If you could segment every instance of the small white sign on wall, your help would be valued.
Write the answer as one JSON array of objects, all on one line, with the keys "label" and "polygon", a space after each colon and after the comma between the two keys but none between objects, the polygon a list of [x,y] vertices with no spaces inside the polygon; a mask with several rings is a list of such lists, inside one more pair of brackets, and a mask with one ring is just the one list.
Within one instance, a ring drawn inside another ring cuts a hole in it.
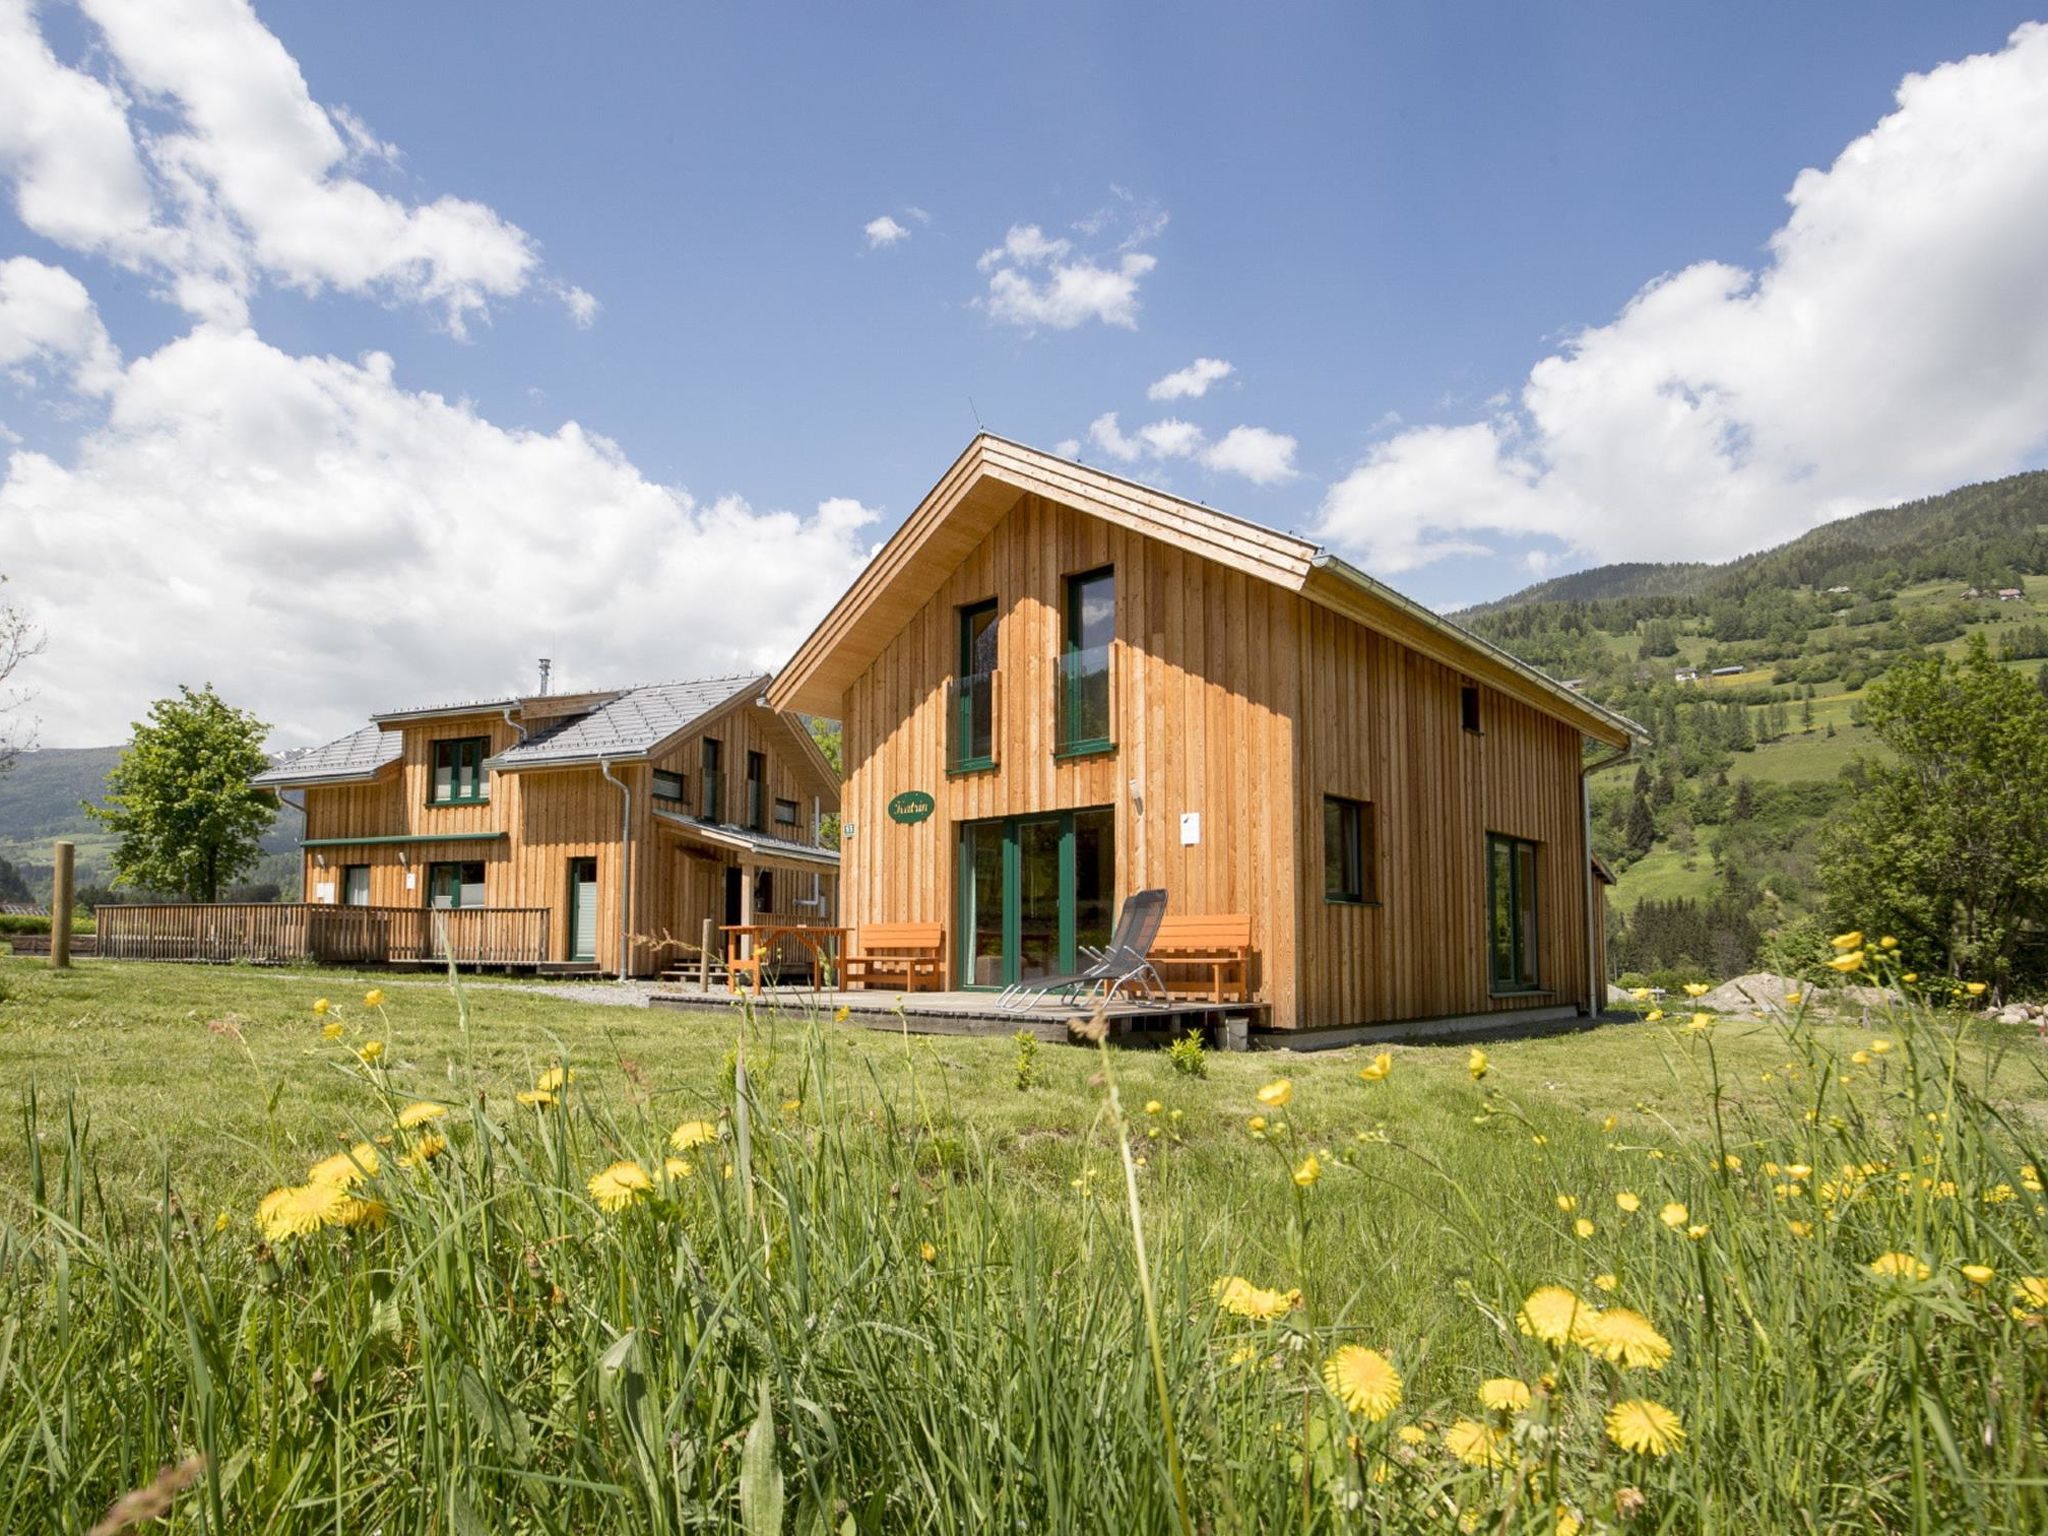
[{"label": "small white sign on wall", "polygon": [[1182,846],[1195,846],[1201,843],[1201,812],[1182,812],[1180,818],[1180,841]]},{"label": "small white sign on wall", "polygon": [[416,882],[416,872],[408,870],[405,876],[404,887],[409,891],[415,888]]},{"label": "small white sign on wall", "polygon": [[332,904],[335,898],[335,884],[331,881],[321,881],[316,884],[316,902]]}]

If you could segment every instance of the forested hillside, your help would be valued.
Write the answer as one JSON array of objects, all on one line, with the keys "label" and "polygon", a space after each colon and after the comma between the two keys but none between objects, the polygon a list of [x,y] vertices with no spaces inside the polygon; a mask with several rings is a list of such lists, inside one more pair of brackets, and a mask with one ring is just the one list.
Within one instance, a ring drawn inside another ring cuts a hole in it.
[{"label": "forested hillside", "polygon": [[2003,664],[2024,669],[2048,693],[2048,472],[2032,472],[1828,524],[1785,545],[1722,565],[1611,565],[1552,580],[1454,617],[1467,626],[1642,723],[1654,738],[1646,754],[1594,780],[1595,846],[1620,873],[1611,935],[1620,971],[1710,970],[1724,976],[1773,957],[1772,930],[1799,946],[1824,919],[1815,874],[1818,829],[1852,789],[1857,758],[1877,748],[1860,717],[1865,688],[1905,657],[1960,648],[1980,633]]}]

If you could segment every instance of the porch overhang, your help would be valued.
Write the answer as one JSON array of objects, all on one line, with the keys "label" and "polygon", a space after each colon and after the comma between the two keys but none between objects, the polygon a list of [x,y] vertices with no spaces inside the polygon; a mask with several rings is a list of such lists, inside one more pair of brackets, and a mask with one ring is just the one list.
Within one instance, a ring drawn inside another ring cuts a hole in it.
[{"label": "porch overhang", "polygon": [[738,827],[662,811],[653,812],[656,825],[688,841],[738,855],[744,862],[763,867],[780,867],[808,872],[837,873],[840,867],[839,851],[796,844]]}]

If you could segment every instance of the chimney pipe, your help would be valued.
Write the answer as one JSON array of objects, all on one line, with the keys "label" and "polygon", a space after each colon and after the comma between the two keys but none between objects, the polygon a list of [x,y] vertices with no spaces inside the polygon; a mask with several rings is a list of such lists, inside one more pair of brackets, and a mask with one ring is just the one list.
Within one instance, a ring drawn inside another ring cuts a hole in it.
[{"label": "chimney pipe", "polygon": [[542,657],[538,660],[539,676],[539,695],[544,696],[548,695],[550,688],[550,677],[552,666],[551,658]]}]

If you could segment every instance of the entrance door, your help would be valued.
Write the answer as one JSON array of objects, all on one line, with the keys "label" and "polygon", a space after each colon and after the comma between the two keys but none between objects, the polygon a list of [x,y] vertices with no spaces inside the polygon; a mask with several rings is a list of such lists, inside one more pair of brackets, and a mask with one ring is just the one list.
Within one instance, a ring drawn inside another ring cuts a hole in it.
[{"label": "entrance door", "polygon": [[570,903],[567,959],[571,962],[594,963],[596,958],[596,930],[598,903],[597,867],[595,858],[573,858],[569,862]]},{"label": "entrance door", "polygon": [[1075,970],[1082,946],[1106,944],[1114,918],[1114,811],[1105,808],[964,824],[961,830],[959,888],[962,986],[999,987]]},{"label": "entrance door", "polygon": [[724,872],[724,924],[737,925],[743,921],[743,873],[737,866],[727,866]]}]

